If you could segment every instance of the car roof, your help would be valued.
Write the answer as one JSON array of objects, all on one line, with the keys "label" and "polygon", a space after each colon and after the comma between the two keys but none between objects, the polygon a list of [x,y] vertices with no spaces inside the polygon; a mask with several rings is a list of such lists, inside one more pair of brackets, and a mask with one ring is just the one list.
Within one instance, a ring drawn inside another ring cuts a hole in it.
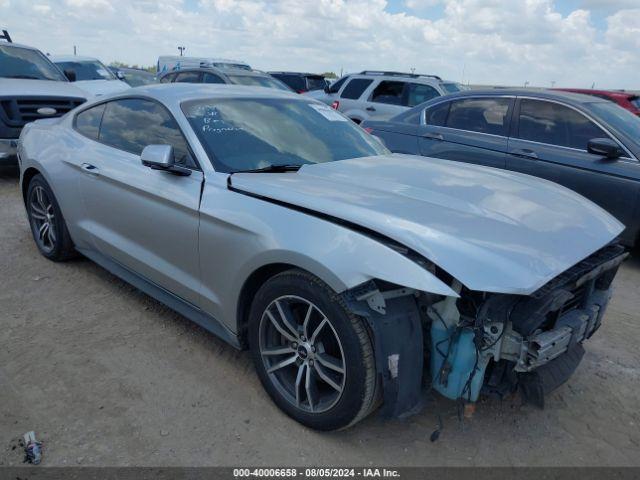
[{"label": "car roof", "polygon": [[152,98],[168,106],[178,107],[182,103],[186,101],[211,98],[219,99],[232,98],[278,98],[317,102],[309,97],[302,96],[293,92],[265,87],[243,86],[228,84],[173,83],[140,86],[116,93],[102,96],[85,105],[91,105],[107,100],[140,96]]},{"label": "car roof", "polygon": [[100,60],[94,57],[85,56],[63,55],[52,55],[48,57],[54,62],[72,62],[74,61],[79,62],[94,61],[98,61]]},{"label": "car roof", "polygon": [[270,76],[265,72],[254,70],[249,70],[238,68],[220,68],[214,67],[207,66],[203,67],[188,67],[177,70],[168,71],[162,74],[161,74],[160,78],[164,77],[170,74],[180,73],[185,72],[207,72],[205,71],[213,72],[217,74],[227,75],[231,75],[252,76],[261,77]]},{"label": "car roof", "polygon": [[301,72],[281,71],[269,71],[268,73],[272,75],[275,74],[297,75],[304,76],[313,76],[322,77],[322,75],[321,74],[305,72]]},{"label": "car roof", "polygon": [[400,80],[398,81],[434,83],[441,84],[459,83],[455,81],[443,79],[437,75],[416,73],[388,71],[364,70],[366,71],[346,73],[335,81],[348,77],[377,78]]},{"label": "car roof", "polygon": [[519,89],[509,88],[503,89],[489,89],[467,90],[450,94],[444,97],[439,97],[439,99],[445,99],[460,98],[478,96],[528,96],[542,99],[557,100],[561,100],[568,103],[579,104],[583,104],[601,102],[607,102],[607,100],[592,96],[583,94],[556,90],[524,88]]},{"label": "car roof", "polygon": [[609,96],[613,98],[618,97],[623,98],[634,97],[639,95],[633,92],[624,91],[606,90],[585,89],[573,88],[558,88],[557,91],[562,91],[578,93],[589,95],[602,95]]},{"label": "car roof", "polygon": [[2,42],[1,41],[0,46],[7,47],[12,48],[10,47],[19,48],[33,50],[38,51],[42,53],[41,50],[35,47],[23,44],[21,44],[13,42]]}]

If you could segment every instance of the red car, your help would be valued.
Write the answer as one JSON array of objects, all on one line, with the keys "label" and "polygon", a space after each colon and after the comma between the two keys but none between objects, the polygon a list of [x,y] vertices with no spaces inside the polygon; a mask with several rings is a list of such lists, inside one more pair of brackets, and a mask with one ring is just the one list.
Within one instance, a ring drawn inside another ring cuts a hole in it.
[{"label": "red car", "polygon": [[632,112],[634,114],[640,116],[640,95],[636,93],[620,91],[595,90],[589,89],[559,88],[559,90],[595,96],[609,100]]}]

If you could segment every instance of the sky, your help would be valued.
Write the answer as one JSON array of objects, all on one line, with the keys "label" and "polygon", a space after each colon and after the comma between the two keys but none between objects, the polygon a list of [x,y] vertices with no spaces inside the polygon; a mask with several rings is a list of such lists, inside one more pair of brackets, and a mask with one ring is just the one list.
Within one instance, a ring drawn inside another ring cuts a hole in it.
[{"label": "sky", "polygon": [[122,0],[0,0],[0,29],[8,29],[15,42],[35,46],[50,54],[71,54],[76,44],[79,54],[97,57],[106,63],[117,61],[141,65],[154,65],[159,55],[178,54],[178,46],[186,46],[185,55],[226,57],[246,61],[257,69],[344,73],[370,69],[408,71],[441,75],[445,79],[474,84],[554,86],[640,89],[640,0]]}]

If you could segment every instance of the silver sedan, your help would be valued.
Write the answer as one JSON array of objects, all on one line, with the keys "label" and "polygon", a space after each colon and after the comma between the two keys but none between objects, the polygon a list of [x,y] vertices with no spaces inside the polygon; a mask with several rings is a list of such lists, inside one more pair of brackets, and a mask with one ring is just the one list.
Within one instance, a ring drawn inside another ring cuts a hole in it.
[{"label": "silver sedan", "polygon": [[283,411],[305,425],[326,430],[348,427],[379,407],[383,415],[397,416],[418,410],[425,378],[442,396],[473,403],[483,394],[508,394],[519,389],[528,401],[542,406],[545,394],[568,379],[583,357],[583,344],[601,324],[616,269],[626,254],[614,241],[625,227],[595,204],[562,187],[536,178],[484,167],[391,153],[378,140],[327,106],[308,98],[266,88],[178,84],[144,87],[86,103],[60,119],[39,121],[25,127],[19,145],[22,193],[34,238],[41,254],[58,262],[80,253],[239,348],[249,347],[264,388]]}]

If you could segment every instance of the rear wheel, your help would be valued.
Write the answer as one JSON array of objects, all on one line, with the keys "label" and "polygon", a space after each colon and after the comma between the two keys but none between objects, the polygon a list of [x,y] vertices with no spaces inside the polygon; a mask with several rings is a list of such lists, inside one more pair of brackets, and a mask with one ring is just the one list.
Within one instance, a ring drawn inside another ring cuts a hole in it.
[{"label": "rear wheel", "polygon": [[274,401],[284,412],[304,425],[321,430],[332,430],[348,427],[366,416],[374,408],[375,386],[375,372],[373,352],[370,339],[362,319],[352,314],[338,295],[319,279],[303,271],[291,270],[273,277],[259,290],[253,302],[250,315],[249,336],[252,356],[262,383]]},{"label": "rear wheel", "polygon": [[50,187],[42,175],[37,173],[30,181],[27,192],[27,211],[30,225],[35,242],[41,254],[52,261],[64,261],[77,255],[74,248],[61,211]]}]

